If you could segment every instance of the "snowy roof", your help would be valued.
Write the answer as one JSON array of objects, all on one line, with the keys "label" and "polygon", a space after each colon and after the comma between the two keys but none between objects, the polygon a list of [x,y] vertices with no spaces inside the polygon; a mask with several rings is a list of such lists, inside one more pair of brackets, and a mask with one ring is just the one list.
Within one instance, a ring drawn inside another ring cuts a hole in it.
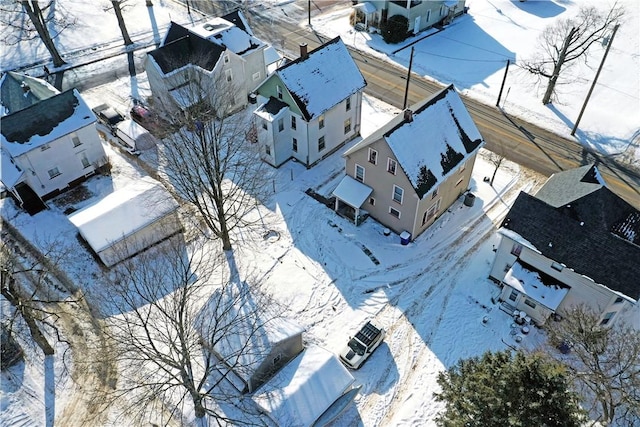
[{"label": "snowy roof", "polygon": [[354,8],[360,9],[363,13],[367,14],[371,14],[376,12],[377,10],[375,3],[366,1],[352,6]]},{"label": "snowy roof", "polygon": [[272,64],[282,59],[282,57],[273,46],[268,46],[264,51],[264,56],[265,64],[268,65]]},{"label": "snowy roof", "polygon": [[[240,282],[227,287],[223,290],[215,290],[200,314],[201,324],[206,315],[216,320],[217,324],[212,337],[204,336],[205,340],[213,340],[213,349],[225,363],[233,368],[234,373],[248,383],[274,345],[287,339],[303,333],[304,329],[292,320],[282,317],[269,317],[265,308],[255,306],[255,301],[245,294],[247,283]],[[201,333],[208,333],[206,327]]]},{"label": "snowy roof", "polygon": [[536,197],[523,192],[519,194],[502,223],[502,227],[515,233],[549,259],[565,265],[577,273],[590,278],[596,282],[636,300],[640,298],[640,238],[640,212],[605,187],[600,188],[562,206],[555,207]]},{"label": "snowy roof", "polygon": [[96,203],[69,215],[69,219],[78,229],[80,233],[95,252],[99,252],[130,235],[167,215],[178,208],[178,204],[167,190],[155,180],[145,177],[130,185],[111,193]]},{"label": "snowy roof", "polygon": [[346,203],[356,208],[361,207],[365,201],[373,191],[373,189],[349,176],[345,176],[338,185],[332,194]]},{"label": "snowy roof", "polygon": [[406,112],[397,116],[380,129],[345,152],[345,156],[361,149],[381,139],[385,140],[394,154],[400,166],[412,184],[420,198],[437,184],[442,182],[456,170],[456,166],[472,156],[484,143],[481,135],[453,85],[451,85],[438,94],[413,106]]},{"label": "snowy roof", "polygon": [[222,18],[217,17],[205,23],[197,25],[189,29],[190,32],[210,41],[235,53],[241,56],[266,44],[250,34],[232,23]]},{"label": "snowy roof", "polygon": [[289,107],[286,103],[274,97],[270,97],[267,101],[262,104],[255,110],[255,114],[269,121],[273,121],[278,115],[279,117],[280,112]]},{"label": "snowy roof", "polygon": [[334,355],[328,351],[316,346],[312,346],[306,349],[288,364],[270,380],[258,389],[251,399],[274,420],[281,426],[296,427],[311,426],[329,407],[336,400],[353,384],[354,378]]},{"label": "snowy roof", "polygon": [[19,169],[13,162],[10,156],[4,150],[0,148],[0,182],[7,188],[13,188],[20,180],[24,172]]},{"label": "snowy roof", "polygon": [[301,57],[277,69],[275,73],[283,83],[300,109],[306,121],[320,115],[353,94],[363,89],[367,85],[365,80],[346,47],[339,36],[307,53],[307,57]]},{"label": "snowy roof", "polygon": [[4,107],[3,111],[10,113],[14,113],[55,95],[60,92],[44,80],[32,77],[27,75],[14,72],[8,72],[3,74],[0,80],[0,103]]},{"label": "snowy roof", "polygon": [[71,89],[43,100],[21,110],[3,117],[2,121],[0,143],[12,157],[16,157],[33,149],[57,139],[77,130],[95,123],[96,119],[89,107],[75,89]]},{"label": "snowy roof", "polygon": [[543,273],[536,271],[520,262],[516,261],[508,271],[505,276],[503,282],[541,304],[555,311],[568,292],[569,288],[550,278]]}]

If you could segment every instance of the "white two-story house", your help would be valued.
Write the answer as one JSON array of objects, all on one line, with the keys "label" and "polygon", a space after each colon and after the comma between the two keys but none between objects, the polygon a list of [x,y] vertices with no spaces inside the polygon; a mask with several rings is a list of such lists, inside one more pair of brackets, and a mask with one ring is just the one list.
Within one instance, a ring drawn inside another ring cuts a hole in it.
[{"label": "white two-story house", "polygon": [[10,192],[20,206],[32,214],[45,208],[43,201],[80,182],[96,172],[97,168],[107,163],[107,158],[95,125],[96,117],[77,91],[73,88],[61,93],[43,80],[11,72],[3,74],[0,81],[2,110],[0,130],[0,154],[1,160],[0,177],[5,190]]},{"label": "white two-story house", "polygon": [[551,316],[563,316],[571,307],[585,305],[600,316],[601,325],[610,325],[619,318],[635,318],[634,325],[640,329],[640,311],[637,306],[640,292],[640,212],[610,190],[594,164],[554,174],[534,196],[521,192],[506,216],[499,231],[501,239],[489,276],[502,286],[500,298],[508,307],[526,312],[536,324],[543,324]]},{"label": "white two-story house", "polygon": [[241,11],[236,11],[229,14],[188,28],[176,23],[172,22],[160,47],[148,53],[145,64],[154,103],[163,111],[186,110],[197,103],[204,101],[211,105],[216,105],[216,97],[223,96],[229,111],[235,111],[248,105],[248,95],[267,77],[267,67],[280,59],[275,49],[254,35]]},{"label": "white two-story house", "polygon": [[282,66],[269,76],[257,89],[259,106],[255,111],[257,138],[264,161],[276,167],[293,158],[309,167],[335,151],[351,139],[359,135],[361,123],[361,106],[363,89],[366,85],[365,80],[340,37],[336,37],[308,53],[306,45],[301,46],[300,57]]}]

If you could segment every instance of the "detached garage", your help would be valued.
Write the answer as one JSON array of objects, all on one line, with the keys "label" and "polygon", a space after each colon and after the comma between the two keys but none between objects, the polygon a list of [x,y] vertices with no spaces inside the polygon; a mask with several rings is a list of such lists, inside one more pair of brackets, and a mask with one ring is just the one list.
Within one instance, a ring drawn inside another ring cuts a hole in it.
[{"label": "detached garage", "polygon": [[81,236],[98,256],[105,266],[110,267],[119,262],[180,231],[182,226],[177,215],[178,204],[168,191],[152,178],[144,177],[134,184],[113,192],[94,204],[76,212],[69,216],[69,220],[76,226]]}]

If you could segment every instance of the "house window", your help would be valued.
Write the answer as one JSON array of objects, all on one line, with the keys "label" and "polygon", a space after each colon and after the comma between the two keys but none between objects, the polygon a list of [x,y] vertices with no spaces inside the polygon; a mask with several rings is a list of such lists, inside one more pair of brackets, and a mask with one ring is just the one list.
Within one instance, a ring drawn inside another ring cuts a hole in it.
[{"label": "house window", "polygon": [[280,362],[282,358],[282,354],[279,354],[273,358],[273,364],[276,365]]},{"label": "house window", "polygon": [[510,301],[515,302],[516,302],[517,298],[519,294],[517,291],[513,290],[512,289],[508,298]]},{"label": "house window", "polygon": [[325,125],[325,119],[324,115],[320,115],[318,120],[319,124],[319,129],[323,129]]},{"label": "house window", "polygon": [[73,144],[74,147],[76,147],[82,144],[82,143],[79,138],[75,133],[72,133],[71,137]]},{"label": "house window", "polygon": [[231,69],[227,69],[229,70],[225,70],[226,81],[229,82],[231,82],[233,80],[232,71]]},{"label": "house window", "polygon": [[279,132],[282,132],[284,129],[284,119],[282,118],[281,117],[278,121],[278,128]]},{"label": "house window", "polygon": [[395,176],[396,172],[396,167],[397,165],[396,161],[390,158],[388,158],[387,169],[388,172],[394,174]]},{"label": "house window", "polygon": [[91,165],[86,155],[86,153],[82,152],[84,153],[81,153],[80,159],[83,166],[83,168],[87,168],[91,166]]},{"label": "house window", "polygon": [[283,99],[283,94],[282,89],[280,85],[277,85],[276,88],[277,95],[278,99]]},{"label": "house window", "polygon": [[393,199],[394,201],[399,203],[402,204],[403,198],[403,192],[404,192],[402,188],[395,185],[393,187]]},{"label": "house window", "polygon": [[297,129],[297,125],[296,118],[295,116],[291,116],[291,129],[295,130]]},{"label": "house window", "polygon": [[369,197],[369,204],[373,206],[375,206],[375,200],[372,196],[370,199]]},{"label": "house window", "polygon": [[463,178],[460,178],[456,183],[455,187],[456,185],[456,187],[460,185],[463,181]]},{"label": "house window", "polygon": [[321,151],[325,149],[325,137],[323,136],[321,136],[318,141],[318,151]]},{"label": "house window", "polygon": [[522,245],[517,243],[514,243],[511,249],[511,254],[516,256],[519,257],[521,253],[522,249]]},{"label": "house window", "polygon": [[58,168],[59,167],[55,167],[49,170],[48,169],[48,173],[51,179],[56,177],[61,174]]},{"label": "house window", "polygon": [[439,194],[438,187],[436,187],[431,196],[431,198],[432,200],[436,198],[438,195]]},{"label": "house window", "polygon": [[50,148],[50,144],[47,143],[47,144],[42,145],[40,148],[41,151],[44,151],[49,149]]},{"label": "house window", "polygon": [[296,138],[293,138],[292,141],[292,150],[295,152],[299,151],[298,150],[298,142]]},{"label": "house window", "polygon": [[346,97],[346,111],[350,111],[351,107],[351,97],[350,95],[347,99]]},{"label": "house window", "polygon": [[260,79],[261,75],[262,74],[258,71],[259,72],[254,73],[252,76],[253,81],[256,81]]},{"label": "house window", "polygon": [[351,118],[347,118],[344,123],[344,133],[346,134],[350,132],[351,130]]},{"label": "house window", "polygon": [[230,55],[226,54],[224,56],[224,61],[225,65],[227,63],[229,63],[229,56]]},{"label": "house window", "polygon": [[615,312],[607,312],[600,323],[600,325],[607,325],[615,315]]},{"label": "house window", "polygon": [[440,17],[444,16],[445,12],[445,8],[446,9],[444,5],[441,5],[440,10]]},{"label": "house window", "polygon": [[370,148],[369,147],[368,156],[368,161],[373,164],[376,165],[377,163],[377,151]]},{"label": "house window", "polygon": [[361,166],[356,164],[355,167],[355,179],[359,181],[364,183],[365,171],[364,167]]},{"label": "house window", "polygon": [[265,151],[266,155],[271,155],[271,149],[269,145],[265,145]]},{"label": "house window", "polygon": [[619,304],[623,302],[625,300],[621,297],[617,297],[615,301],[614,300],[614,304]]},{"label": "house window", "polygon": [[525,299],[524,304],[534,309],[536,308],[537,304],[529,299]]},{"label": "house window", "polygon": [[430,20],[431,10],[428,10],[426,16],[426,22],[430,22]]},{"label": "house window", "polygon": [[400,211],[392,207],[389,207],[389,214],[394,217],[399,219],[400,217]]},{"label": "house window", "polygon": [[460,167],[458,171],[458,173],[463,173],[465,171],[466,167],[466,162],[464,163]]},{"label": "house window", "polygon": [[422,220],[422,225],[423,225],[428,222],[437,215],[440,206],[441,200],[442,199],[438,199],[438,201],[431,206],[425,213]]},{"label": "house window", "polygon": [[268,124],[266,120],[263,120],[262,123],[262,128],[266,130],[268,129]]},{"label": "house window", "polygon": [[564,266],[564,265],[561,264],[556,262],[553,262],[551,266],[554,270],[561,272],[563,270]]}]

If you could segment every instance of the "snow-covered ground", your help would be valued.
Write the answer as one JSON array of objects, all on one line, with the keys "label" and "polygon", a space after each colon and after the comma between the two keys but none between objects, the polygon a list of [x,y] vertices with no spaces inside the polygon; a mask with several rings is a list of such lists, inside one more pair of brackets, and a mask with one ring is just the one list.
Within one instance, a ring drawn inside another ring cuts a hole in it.
[{"label": "snow-covered ground", "polygon": [[[461,358],[518,345],[534,345],[543,337],[536,329],[517,345],[511,318],[490,301],[499,289],[487,279],[497,238],[496,225],[520,190],[531,191],[545,179],[512,163],[502,164],[493,188],[483,181],[494,169],[481,155],[475,165],[471,189],[477,197],[473,208],[458,201],[430,229],[407,246],[401,245],[398,235],[385,236],[381,225],[370,219],[357,228],[305,194],[307,187],[328,196],[340,180],[345,162],[337,152],[311,170],[291,161],[276,171],[273,198],[260,210],[266,229],[278,231],[279,238],[264,240],[261,233],[243,236],[234,249],[241,273],[261,276],[272,294],[289,305],[288,317],[296,318],[306,330],[306,342],[317,344],[337,354],[364,320],[374,319],[388,330],[385,342],[354,376],[363,390],[335,425],[432,425],[442,406],[433,400],[437,373]],[[507,59],[521,59],[529,53],[536,35],[551,20],[574,13],[577,2],[525,2],[468,0],[471,12],[445,30],[416,44],[415,69],[494,103]],[[89,407],[82,399],[92,372],[78,372],[78,361],[60,359],[65,346],[60,344],[55,360],[44,360],[37,351],[27,351],[27,359],[0,377],[0,425],[28,426],[62,424],[72,425]],[[580,140],[609,152],[624,151],[636,162],[640,155],[636,135],[640,112],[638,108],[638,6],[632,0],[624,0],[628,21],[621,26],[581,126]],[[75,254],[61,266],[75,282],[83,287],[90,301],[95,303],[102,272],[76,238],[76,231],[63,213],[65,202],[49,203],[51,209],[31,217],[17,210],[9,199],[0,201],[1,213],[30,240],[40,244],[57,237]],[[544,108],[525,77],[515,71],[509,73],[505,108],[548,124],[562,134],[570,127],[560,117],[574,119],[590,83],[588,77],[562,89],[566,105]],[[184,9],[167,0],[153,0],[154,27],[148,9],[137,2],[125,15],[133,35],[153,40],[156,30],[162,33],[169,19],[188,22]],[[142,169],[106,145],[113,168],[111,177],[96,176],[85,184],[91,198],[74,204],[78,209],[146,174]],[[115,43],[120,36],[113,16],[93,11],[90,19],[104,23],[97,32],[90,24],[79,25],[75,33],[62,33],[61,46],[75,51]],[[144,73],[132,78],[123,75],[108,85],[82,93],[91,106],[108,101],[127,112],[131,95],[149,93]],[[346,43],[383,51],[375,37],[349,30],[346,11],[313,18],[314,28],[328,35],[341,34]],[[364,98],[362,136],[368,135],[398,110],[369,97]],[[2,51],[2,64],[28,64],[47,53],[33,43],[18,49]],[[307,2],[277,2],[268,12],[279,18],[281,12]],[[93,2],[60,2],[80,16]],[[407,66],[409,48],[388,57]],[[590,73],[599,62],[599,56],[588,63]]]}]

